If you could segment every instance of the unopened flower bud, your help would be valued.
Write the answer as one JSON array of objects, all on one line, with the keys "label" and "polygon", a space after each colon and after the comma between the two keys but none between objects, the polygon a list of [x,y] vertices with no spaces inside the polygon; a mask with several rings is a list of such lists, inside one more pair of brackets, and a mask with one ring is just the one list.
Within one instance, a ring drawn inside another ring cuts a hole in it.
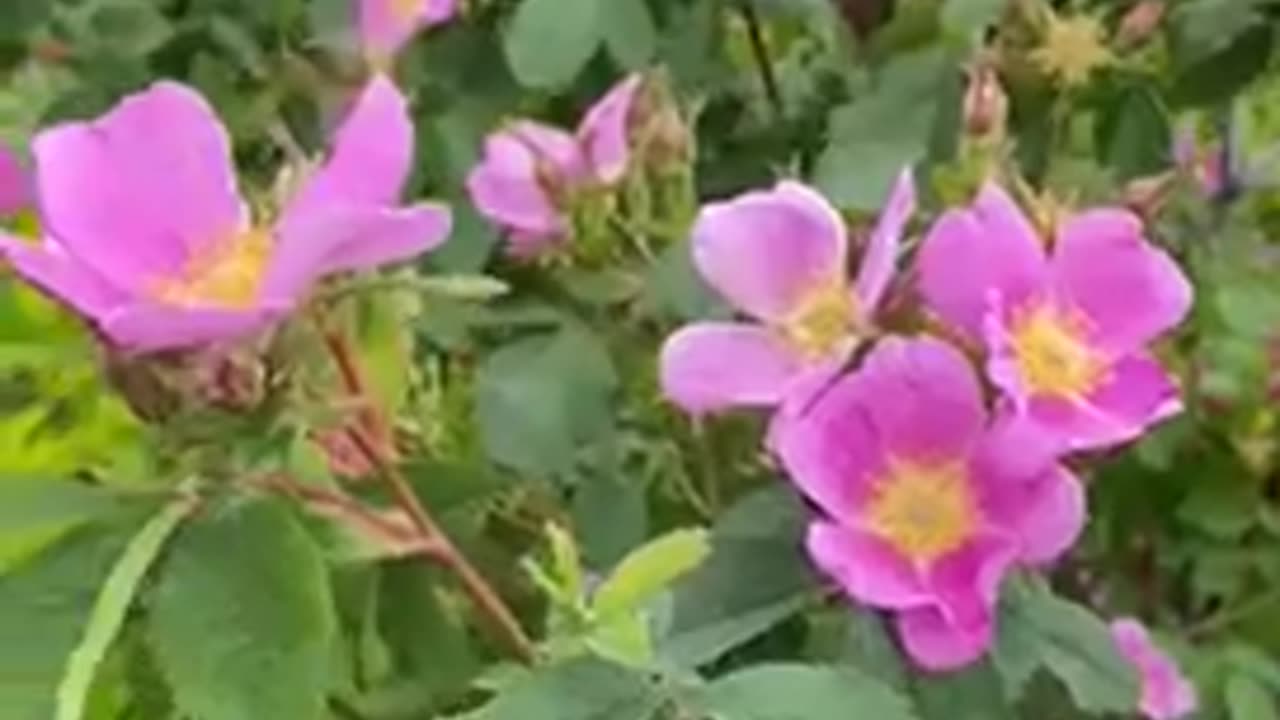
[{"label": "unopened flower bud", "polygon": [[1117,34],[1117,42],[1124,47],[1136,46],[1146,40],[1157,28],[1164,17],[1167,9],[1164,0],[1141,0],[1127,12],[1121,20]]},{"label": "unopened flower bud", "polygon": [[963,102],[964,127],[969,135],[977,137],[989,137],[1003,135],[1008,108],[1008,100],[994,65],[984,60],[978,62],[970,69],[968,85]]}]

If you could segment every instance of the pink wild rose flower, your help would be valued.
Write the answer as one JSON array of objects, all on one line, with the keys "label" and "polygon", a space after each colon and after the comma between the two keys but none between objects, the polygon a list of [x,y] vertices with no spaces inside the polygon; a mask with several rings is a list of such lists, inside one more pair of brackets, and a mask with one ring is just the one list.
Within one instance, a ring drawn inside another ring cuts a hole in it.
[{"label": "pink wild rose flower", "polygon": [[400,208],[397,200],[410,167],[413,133],[404,98],[389,80],[378,75],[366,86],[335,135],[329,156],[286,203],[274,223],[251,217],[237,187],[227,134],[204,99],[189,87],[165,81],[129,97],[96,121],[68,123],[42,132],[35,138],[36,185],[43,216],[44,238],[40,246],[2,237],[0,246],[20,275],[87,317],[115,344],[134,351],[177,349],[225,340],[256,332],[294,309],[318,277],[339,271],[364,269],[413,257],[441,243],[450,230],[449,208],[431,202]]},{"label": "pink wild rose flower", "polygon": [[635,73],[617,84],[587,112],[575,134],[529,120],[516,120],[486,139],[482,161],[470,173],[467,183],[469,194],[478,210],[508,233],[508,249],[514,257],[530,258],[561,245],[572,232],[567,204],[574,194],[590,186],[614,186],[623,179],[631,160],[630,136],[633,108],[644,77]]},{"label": "pink wild rose flower", "polygon": [[447,22],[454,18],[458,11],[459,0],[357,0],[357,22],[362,45],[370,62],[379,67],[386,67],[398,52],[419,30]]},{"label": "pink wild rose flower", "polygon": [[810,525],[806,546],[816,565],[858,603],[896,612],[896,626],[905,648],[918,665],[929,670],[955,669],[979,658],[990,645],[998,590],[1005,572],[1015,563],[1042,564],[1053,561],[1075,541],[1084,523],[1085,501],[1081,484],[1057,462],[1056,445],[1044,441],[1044,435],[1011,418],[989,422],[976,376],[967,360],[953,346],[932,338],[910,339],[891,337],[878,343],[858,370],[842,376],[800,416],[783,427],[774,444],[789,477],[825,516]]},{"label": "pink wild rose flower", "polygon": [[748,192],[728,201],[708,205],[701,211],[692,231],[693,260],[704,280],[751,321],[692,323],[668,337],[661,352],[661,383],[665,396],[690,413],[706,413],[741,406],[774,407],[835,373],[861,338],[868,336],[875,312],[892,279],[902,232],[915,207],[915,196],[910,172],[903,170],[869,239],[855,280],[848,277],[849,241],[844,221],[826,199],[810,187],[791,181],[780,182],[772,190]]},{"label": "pink wild rose flower", "polygon": [[1192,713],[1197,708],[1197,698],[1194,687],[1182,674],[1173,660],[1154,644],[1144,626],[1133,619],[1118,619],[1111,624],[1111,634],[1122,655],[1138,670],[1141,687],[1139,710],[1151,720],[1176,720]]},{"label": "pink wild rose flower", "polygon": [[989,353],[987,372],[1016,411],[1072,449],[1100,448],[1131,440],[1153,424],[1181,411],[1178,388],[1144,346],[1181,322],[1191,306],[1192,288],[1171,257],[1144,240],[1140,219],[1120,208],[1097,208],[1068,217],[1058,228],[1049,252],[1025,215],[1001,188],[988,183],[970,207],[946,212],[930,230],[918,255],[919,284],[926,303],[933,312],[973,342],[984,343]]}]

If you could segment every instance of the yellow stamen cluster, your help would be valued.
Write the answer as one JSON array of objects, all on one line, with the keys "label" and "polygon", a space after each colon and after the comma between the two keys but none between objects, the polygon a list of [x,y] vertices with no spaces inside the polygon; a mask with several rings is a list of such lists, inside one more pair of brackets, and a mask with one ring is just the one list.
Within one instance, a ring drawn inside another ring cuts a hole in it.
[{"label": "yellow stamen cluster", "polygon": [[780,323],[780,332],[788,344],[806,357],[813,358],[827,357],[837,351],[842,344],[850,341],[855,334],[859,313],[855,298],[843,281],[836,281],[821,285],[806,296],[792,313]]},{"label": "yellow stamen cluster", "polygon": [[1011,328],[1012,342],[1021,381],[1031,395],[1065,398],[1081,398],[1096,388],[1106,376],[1107,364],[1087,343],[1087,322],[1077,313],[1061,310],[1048,304],[1041,303],[1016,312]]},{"label": "yellow stamen cluster", "polygon": [[260,287],[272,249],[272,238],[269,232],[258,229],[249,229],[202,249],[191,256],[176,276],[156,279],[152,289],[153,298],[166,303],[190,307],[206,307],[241,309],[253,306],[258,300]]},{"label": "yellow stamen cluster", "polygon": [[886,474],[876,484],[875,495],[863,516],[868,528],[918,565],[925,566],[961,547],[973,534],[978,524],[978,512],[965,468],[961,463],[923,464],[895,460],[890,462]]}]

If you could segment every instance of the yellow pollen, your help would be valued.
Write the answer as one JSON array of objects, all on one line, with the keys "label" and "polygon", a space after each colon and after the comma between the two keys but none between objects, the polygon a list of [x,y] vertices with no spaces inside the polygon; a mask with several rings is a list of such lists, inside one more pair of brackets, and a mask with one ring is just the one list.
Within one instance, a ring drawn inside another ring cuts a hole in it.
[{"label": "yellow pollen", "polygon": [[416,22],[422,11],[423,0],[390,0],[390,6],[391,14],[397,22],[408,25]]},{"label": "yellow pollen", "polygon": [[819,358],[829,356],[843,343],[855,335],[858,316],[857,302],[843,281],[835,281],[823,285],[808,294],[791,314],[780,323],[779,329],[786,342],[806,357]]},{"label": "yellow pollen", "polygon": [[1099,385],[1106,373],[1106,364],[1086,343],[1087,322],[1077,314],[1059,310],[1048,304],[1039,304],[1016,313],[1012,326],[1012,343],[1021,380],[1029,392],[1034,395],[1070,398],[1081,398]]},{"label": "yellow pollen", "polygon": [[978,513],[965,469],[961,463],[923,464],[891,460],[886,475],[876,483],[875,495],[864,516],[868,528],[918,565],[926,565],[959,548],[972,536],[978,524]]},{"label": "yellow pollen", "polygon": [[223,241],[214,243],[190,256],[182,269],[173,277],[158,278],[151,291],[157,300],[174,305],[236,309],[250,307],[257,301],[261,283],[272,248],[272,238],[269,232],[255,228],[238,233]]}]

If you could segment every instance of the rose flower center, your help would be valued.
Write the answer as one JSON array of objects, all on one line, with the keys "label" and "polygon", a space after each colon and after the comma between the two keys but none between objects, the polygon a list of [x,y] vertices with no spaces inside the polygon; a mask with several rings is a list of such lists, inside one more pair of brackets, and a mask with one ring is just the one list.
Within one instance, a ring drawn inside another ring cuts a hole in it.
[{"label": "rose flower center", "polygon": [[965,468],[959,463],[925,465],[894,460],[889,463],[888,472],[877,482],[874,497],[867,509],[864,518],[870,530],[919,565],[926,565],[962,546],[972,535],[978,524],[978,514]]},{"label": "rose flower center", "polygon": [[855,333],[858,314],[857,302],[843,282],[830,282],[810,292],[790,315],[782,321],[780,329],[782,335],[788,344],[807,358],[816,359],[830,356]]},{"label": "rose flower center", "polygon": [[1016,314],[1012,328],[1012,342],[1017,365],[1022,381],[1031,394],[1056,397],[1078,398],[1086,395],[1098,386],[1106,373],[1106,364],[1086,342],[1087,328],[1085,320],[1076,314],[1063,312],[1048,305],[1040,305]]},{"label": "rose flower center", "polygon": [[172,305],[242,309],[253,306],[258,299],[259,291],[272,248],[272,237],[268,231],[254,228],[238,233],[193,253],[176,276],[161,278],[155,281],[152,292],[155,299]]}]

